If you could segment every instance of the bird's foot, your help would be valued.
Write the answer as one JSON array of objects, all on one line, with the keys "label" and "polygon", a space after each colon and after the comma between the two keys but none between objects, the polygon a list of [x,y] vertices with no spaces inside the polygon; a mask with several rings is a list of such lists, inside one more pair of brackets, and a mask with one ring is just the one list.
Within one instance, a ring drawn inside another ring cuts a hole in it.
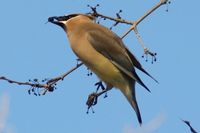
[{"label": "bird's foot", "polygon": [[98,94],[96,93],[91,93],[88,97],[88,99],[86,103],[87,107],[88,105],[87,113],[86,111],[87,115],[89,112],[90,107],[91,108],[93,113],[94,113],[94,111],[92,107],[97,104],[98,96]]},{"label": "bird's foot", "polygon": [[95,86],[97,86],[96,92],[98,92],[99,88],[102,88],[100,89],[105,90],[105,88],[102,82],[103,81],[98,81],[100,82],[95,83]]},{"label": "bird's foot", "polygon": [[[101,88],[103,92],[105,89],[106,89],[103,84],[102,81],[98,81],[100,82],[95,83],[95,86],[97,86],[96,93],[98,92],[99,88]],[[107,92],[105,92],[105,94],[104,98],[108,97]]]},{"label": "bird's foot", "polygon": [[88,115],[90,108],[94,114],[93,106],[95,106],[96,105],[98,101],[98,97],[103,94],[106,93],[106,96],[105,94],[104,98],[107,97],[107,91],[111,90],[109,89],[106,89],[102,90],[102,91],[98,93],[99,92],[94,92],[89,95],[87,100],[86,105],[88,106],[86,114],[87,113]]}]

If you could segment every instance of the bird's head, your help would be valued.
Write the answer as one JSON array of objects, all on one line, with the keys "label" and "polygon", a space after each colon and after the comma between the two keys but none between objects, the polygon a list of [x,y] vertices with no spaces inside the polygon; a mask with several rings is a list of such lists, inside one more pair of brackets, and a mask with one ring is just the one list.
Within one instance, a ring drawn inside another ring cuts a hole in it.
[{"label": "bird's head", "polygon": [[50,22],[57,25],[61,27],[65,30],[67,30],[67,24],[71,21],[80,19],[85,20],[90,20],[92,21],[96,18],[90,15],[84,14],[70,14],[68,15],[60,16],[56,16],[50,17],[48,18],[48,22]]}]

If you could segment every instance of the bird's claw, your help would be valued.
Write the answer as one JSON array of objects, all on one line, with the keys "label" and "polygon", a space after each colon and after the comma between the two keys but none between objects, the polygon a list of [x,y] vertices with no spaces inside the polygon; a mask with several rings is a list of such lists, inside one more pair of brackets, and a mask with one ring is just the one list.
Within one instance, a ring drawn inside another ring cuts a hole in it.
[{"label": "bird's claw", "polygon": [[96,92],[98,92],[99,88],[102,88],[100,89],[105,90],[105,88],[102,82],[103,81],[98,81],[100,82],[95,83],[95,86],[97,86]]},{"label": "bird's claw", "polygon": [[94,111],[92,107],[97,104],[98,96],[98,94],[96,93],[91,93],[88,97],[86,104],[88,106],[87,113],[88,115],[89,111],[90,107],[91,108],[93,113],[94,113]]},{"label": "bird's claw", "polygon": [[[96,87],[97,85],[96,94],[98,91],[100,87],[103,91],[106,89],[103,84],[102,81],[100,81],[96,83],[95,84]],[[107,93],[105,91],[105,95],[104,98],[108,97]]]}]

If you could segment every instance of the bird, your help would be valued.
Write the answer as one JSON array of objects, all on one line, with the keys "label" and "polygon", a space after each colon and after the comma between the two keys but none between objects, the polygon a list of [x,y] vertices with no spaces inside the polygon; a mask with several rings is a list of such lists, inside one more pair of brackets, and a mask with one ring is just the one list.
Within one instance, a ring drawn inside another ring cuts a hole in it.
[{"label": "bird", "polygon": [[125,45],[120,37],[116,34],[106,27],[102,25],[95,22],[95,17],[91,15],[87,14],[77,13],[61,16],[57,16],[49,17],[48,21],[61,27],[66,32],[68,39],[70,45],[72,50],[75,54],[83,63],[85,65],[92,71],[96,74],[98,78],[106,84],[106,90],[110,90],[114,87],[119,89],[121,91],[135,111],[138,121],[141,126],[142,120],[139,108],[137,102],[136,98],[135,85],[136,82],[143,86],[146,90],[150,92],[148,88],[142,81],[137,74],[135,68],[136,68],[143,72],[157,82],[159,82],[149,74],[142,66],[136,58]]}]

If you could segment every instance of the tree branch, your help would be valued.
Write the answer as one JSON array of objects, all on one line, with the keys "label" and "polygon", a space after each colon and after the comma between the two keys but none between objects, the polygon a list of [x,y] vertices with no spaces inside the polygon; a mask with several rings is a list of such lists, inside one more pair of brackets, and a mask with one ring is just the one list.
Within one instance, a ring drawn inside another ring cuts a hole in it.
[{"label": "tree branch", "polygon": [[[57,77],[53,78],[49,80],[42,80],[47,82],[42,84],[40,83],[39,83],[37,79],[32,80],[34,81],[29,80],[29,82],[21,82],[13,80],[10,79],[3,76],[0,77],[0,80],[3,80],[8,82],[8,83],[20,85],[25,85],[33,87],[31,89],[34,93],[35,95],[35,91],[34,90],[39,88],[43,88],[44,89],[44,93],[43,91],[42,95],[46,94],[47,91],[52,92],[55,88],[57,82],[64,79],[64,78],[78,68],[82,65],[84,64],[82,63],[77,64],[75,67],[74,67],[65,73]],[[39,93],[38,95],[40,95]]]},{"label": "tree branch", "polygon": [[144,42],[143,42],[137,29],[137,26],[147,17],[153,12],[161,6],[165,4],[167,4],[168,0],[160,0],[160,2],[156,5],[153,7],[142,16],[136,21],[132,23],[132,25],[129,30],[125,32],[121,38],[124,39],[122,38],[126,37],[133,29],[138,40],[140,45],[141,45],[143,49],[145,54],[148,55],[148,54],[152,56],[153,58],[152,63],[154,59],[155,61],[156,59],[155,57],[156,53],[154,53],[150,52],[148,48],[146,46],[145,48]]},{"label": "tree branch", "polygon": [[100,17],[106,19],[107,19],[118,22],[124,24],[133,25],[134,23],[134,22],[122,19],[116,18],[115,18],[101,14],[97,12],[95,13],[90,14],[95,17]]},{"label": "tree branch", "polygon": [[74,67],[65,73],[48,81],[47,84],[54,84],[58,81],[60,80],[64,80],[64,78],[78,68],[82,65],[83,65],[83,63],[79,63],[81,64],[78,64]]},{"label": "tree branch", "polygon": [[[95,7],[90,7],[92,10],[94,12],[89,14],[92,15],[96,17],[100,17],[102,18],[111,20],[116,22],[114,26],[115,26],[119,23],[123,23],[126,24],[131,25],[131,28],[121,37],[122,39],[127,35],[128,35],[133,29],[139,42],[142,46],[146,55],[148,54],[155,58],[155,56],[156,54],[151,52],[145,47],[143,42],[138,31],[137,30],[137,26],[148,16],[154,11],[162,5],[167,3],[169,1],[167,0],[160,0],[160,2],[155,6],[148,11],[136,21],[129,21],[121,19],[120,15],[119,14],[121,11],[115,15],[117,15],[117,18],[113,18],[113,17],[106,16],[97,12],[96,9],[96,8],[98,5]],[[82,65],[84,64],[82,63],[79,64],[62,75],[59,76],[51,79],[49,80],[42,80],[43,84],[39,83],[37,79],[32,80],[34,81],[29,80],[29,82],[21,82],[15,81],[5,77],[4,76],[0,77],[0,80],[3,80],[13,84],[22,85],[24,85],[31,86],[32,91],[39,88],[44,88],[45,90],[43,94],[46,94],[47,91],[51,91],[50,92],[54,90],[57,82],[64,79],[64,78],[78,68]]]},{"label": "tree branch", "polygon": [[[91,15],[97,18],[99,17],[102,18],[111,20],[116,22],[114,26],[115,26],[119,23],[131,25],[131,27],[122,35],[121,39],[125,38],[131,31],[134,31],[135,34],[137,39],[138,39],[139,43],[143,49],[144,50],[144,54],[147,56],[149,55],[152,56],[152,64],[155,60],[156,62],[156,57],[154,57],[158,54],[152,52],[145,46],[143,41],[137,29],[137,26],[147,17],[157,9],[161,6],[168,3],[168,0],[160,0],[160,2],[149,10],[142,16],[137,20],[135,21],[128,21],[123,19],[118,15],[120,14],[117,14],[117,18],[110,17],[99,13],[97,12],[96,8],[98,5],[94,7],[92,7],[90,5],[91,10],[92,8],[92,13],[88,13]],[[147,57],[146,59],[147,62]]]},{"label": "tree branch", "polygon": [[[131,28],[133,29],[130,29],[130,31],[129,30],[126,32],[129,32],[134,29],[137,25],[141,22],[148,16],[158,8],[163,5],[166,4],[167,4],[168,0],[160,0],[160,2],[156,5],[153,7],[142,16],[136,21],[130,21],[119,18],[115,18],[101,14],[96,11],[96,7],[89,7],[92,9],[93,13],[88,13],[95,17],[100,17],[106,19],[107,19],[121,23],[131,25],[133,26]],[[122,37],[123,39],[126,35],[127,34],[129,33],[125,33]],[[98,4],[97,6],[99,6]]]},{"label": "tree branch", "polygon": [[1,80],[7,81],[8,83],[20,85],[25,85],[33,87],[42,88],[48,88],[47,85],[48,84],[40,84],[28,82],[21,82],[13,80],[10,79],[3,76],[1,76],[0,79]]}]

